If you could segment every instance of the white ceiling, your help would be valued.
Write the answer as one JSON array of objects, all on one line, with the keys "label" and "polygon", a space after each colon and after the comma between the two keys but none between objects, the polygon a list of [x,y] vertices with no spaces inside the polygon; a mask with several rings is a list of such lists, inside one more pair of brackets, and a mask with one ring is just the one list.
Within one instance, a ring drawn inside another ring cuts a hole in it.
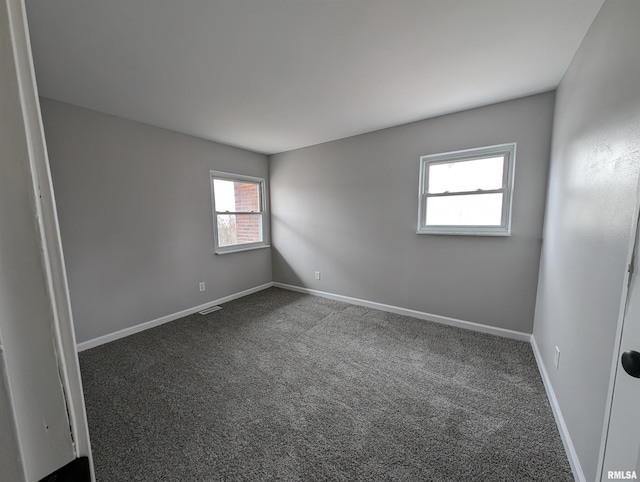
[{"label": "white ceiling", "polygon": [[55,0],[27,0],[28,16],[40,95],[96,110],[263,153],[276,153],[438,115],[555,89],[604,0]]}]

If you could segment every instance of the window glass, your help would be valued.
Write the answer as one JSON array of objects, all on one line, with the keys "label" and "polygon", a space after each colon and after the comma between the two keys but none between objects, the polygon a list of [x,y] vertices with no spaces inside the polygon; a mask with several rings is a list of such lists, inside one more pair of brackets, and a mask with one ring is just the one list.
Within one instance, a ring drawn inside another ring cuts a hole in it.
[{"label": "window glass", "polygon": [[429,165],[429,172],[428,177],[429,181],[428,192],[433,193],[477,191],[478,189],[487,190],[492,190],[501,188],[503,184],[503,176],[504,156],[489,158],[454,162],[433,164]]},{"label": "window glass", "polygon": [[428,200],[426,217],[427,225],[458,226],[500,226],[502,221],[502,205],[503,193],[494,193],[492,194],[464,195],[457,196],[435,197]]},{"label": "window glass", "polygon": [[217,214],[217,221],[218,243],[221,248],[222,247],[251,243],[262,242],[262,231],[261,227],[262,221],[262,214]]},{"label": "window glass", "polygon": [[256,183],[241,182],[222,179],[214,179],[214,190],[216,211],[243,212],[254,212],[260,210],[260,185]]}]

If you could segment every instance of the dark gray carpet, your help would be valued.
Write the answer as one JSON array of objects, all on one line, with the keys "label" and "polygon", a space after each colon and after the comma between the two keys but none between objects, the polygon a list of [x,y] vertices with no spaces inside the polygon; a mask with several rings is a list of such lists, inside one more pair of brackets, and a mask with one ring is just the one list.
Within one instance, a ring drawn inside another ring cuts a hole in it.
[{"label": "dark gray carpet", "polygon": [[80,358],[96,472],[98,481],[250,481],[273,480],[298,481],[523,481],[527,480],[554,481],[573,480],[529,344],[273,288],[223,305],[223,310],[205,316],[195,315],[80,353]]}]

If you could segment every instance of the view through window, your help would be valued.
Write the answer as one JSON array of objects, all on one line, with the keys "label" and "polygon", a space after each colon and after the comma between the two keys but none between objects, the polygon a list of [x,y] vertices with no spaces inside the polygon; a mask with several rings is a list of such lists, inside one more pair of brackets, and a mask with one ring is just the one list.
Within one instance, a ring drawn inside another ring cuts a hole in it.
[{"label": "view through window", "polygon": [[264,179],[216,172],[212,172],[213,205],[214,211],[214,230],[217,253],[227,252],[256,247],[264,246]]}]

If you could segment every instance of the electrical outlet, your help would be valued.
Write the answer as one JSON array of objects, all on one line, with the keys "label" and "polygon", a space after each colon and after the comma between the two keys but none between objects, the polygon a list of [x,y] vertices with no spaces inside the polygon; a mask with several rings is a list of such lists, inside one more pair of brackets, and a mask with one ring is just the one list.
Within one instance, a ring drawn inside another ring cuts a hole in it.
[{"label": "electrical outlet", "polygon": [[199,283],[199,291],[201,291],[201,292],[205,291],[205,282],[203,281]]},{"label": "electrical outlet", "polygon": [[320,271],[315,271],[315,275],[314,273],[315,280],[319,280],[321,279],[320,276]]},{"label": "electrical outlet", "polygon": [[560,352],[560,350],[558,346],[555,347],[554,364],[557,370],[559,368]]}]

